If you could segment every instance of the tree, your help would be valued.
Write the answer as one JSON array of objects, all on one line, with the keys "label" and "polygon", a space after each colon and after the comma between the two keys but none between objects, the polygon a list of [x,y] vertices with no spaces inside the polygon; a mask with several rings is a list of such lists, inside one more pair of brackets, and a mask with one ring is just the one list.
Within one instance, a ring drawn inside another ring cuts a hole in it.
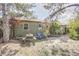
[{"label": "tree", "polygon": [[[63,8],[66,4],[62,3],[53,3],[49,4],[45,4],[44,7],[45,9],[49,10],[49,13],[50,15],[44,19],[52,19],[52,15],[53,14],[57,11]],[[55,17],[55,19],[59,19],[57,18],[63,13],[64,13],[65,10],[61,10],[63,11],[59,12],[55,15],[53,17]]]},{"label": "tree", "polygon": [[10,31],[9,24],[9,20],[6,14],[7,10],[7,9],[6,5],[8,4],[2,4],[2,14],[3,26],[3,38],[2,42],[10,40],[9,39],[9,35]]},{"label": "tree", "polygon": [[[56,6],[54,6],[54,4],[48,4],[44,6],[49,7],[49,8],[47,8],[48,10],[51,9],[52,11],[48,17],[44,19],[51,19],[51,22],[54,16],[58,15],[59,16],[59,14],[64,13],[66,11],[66,8],[68,8],[68,7],[76,6],[79,7],[79,4],[69,4],[67,5],[67,4],[64,5],[64,4],[61,3],[61,4],[59,3],[59,4],[55,4],[60,7],[60,8],[57,7],[57,8],[55,8],[56,10],[54,11],[54,9],[50,8],[53,7],[53,6],[56,7]],[[66,5],[66,6],[65,6]]]},{"label": "tree", "polygon": [[9,3],[7,4],[8,6],[9,11],[7,11],[9,15],[13,16],[14,17],[23,17],[28,19],[29,18],[34,17],[33,14],[33,10],[31,10],[32,7],[36,7],[35,6],[34,4],[30,4],[18,3]]},{"label": "tree", "polygon": [[68,25],[69,33],[69,37],[75,40],[79,40],[79,18],[74,18],[76,19],[71,19]]},{"label": "tree", "polygon": [[49,30],[50,32],[50,34],[57,35],[61,33],[60,27],[61,29],[60,24],[61,23],[57,20],[54,20],[52,23],[52,24]]}]

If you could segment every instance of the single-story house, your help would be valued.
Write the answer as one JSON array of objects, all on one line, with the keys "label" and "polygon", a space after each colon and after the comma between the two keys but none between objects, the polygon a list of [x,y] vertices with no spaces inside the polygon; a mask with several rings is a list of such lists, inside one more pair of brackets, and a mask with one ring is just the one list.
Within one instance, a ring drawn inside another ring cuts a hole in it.
[{"label": "single-story house", "polygon": [[48,29],[49,31],[50,23],[49,22],[35,19],[25,19],[17,18],[13,18],[16,20],[13,20],[17,23],[14,28],[14,32],[15,33],[11,34],[12,36],[14,34],[16,38],[17,37],[24,37],[27,33],[31,33],[34,34],[39,31],[46,32],[47,32]]}]

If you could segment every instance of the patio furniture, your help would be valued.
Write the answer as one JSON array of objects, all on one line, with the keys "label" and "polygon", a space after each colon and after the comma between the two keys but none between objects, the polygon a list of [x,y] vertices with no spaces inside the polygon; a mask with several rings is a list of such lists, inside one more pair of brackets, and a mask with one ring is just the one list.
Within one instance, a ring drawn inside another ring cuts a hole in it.
[{"label": "patio furniture", "polygon": [[37,32],[35,35],[36,38],[40,40],[45,38],[45,36],[43,32]]},{"label": "patio furniture", "polygon": [[23,43],[29,42],[29,45],[31,42],[34,46],[35,45],[35,41],[36,39],[33,34],[29,33],[30,34],[25,34],[27,35],[23,38],[22,39]]}]

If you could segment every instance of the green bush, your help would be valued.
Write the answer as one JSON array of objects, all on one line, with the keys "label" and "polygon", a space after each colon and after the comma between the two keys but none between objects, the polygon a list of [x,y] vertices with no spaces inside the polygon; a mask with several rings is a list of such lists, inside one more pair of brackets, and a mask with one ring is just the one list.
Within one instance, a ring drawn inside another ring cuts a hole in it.
[{"label": "green bush", "polygon": [[71,20],[68,26],[69,32],[69,37],[75,40],[78,40],[79,38],[79,20],[77,19],[73,20]]},{"label": "green bush", "polygon": [[52,22],[49,32],[51,33],[49,34],[57,35],[61,33],[60,26],[60,22],[57,20],[56,20]]}]

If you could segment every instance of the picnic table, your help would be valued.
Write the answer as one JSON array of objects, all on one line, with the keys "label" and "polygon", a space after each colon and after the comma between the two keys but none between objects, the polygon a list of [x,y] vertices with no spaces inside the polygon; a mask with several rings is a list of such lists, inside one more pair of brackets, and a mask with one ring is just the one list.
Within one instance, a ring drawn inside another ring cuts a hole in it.
[{"label": "picnic table", "polygon": [[28,34],[26,34],[26,36],[22,38],[23,42],[24,43],[28,42],[33,44],[34,45],[35,45],[35,41],[36,39],[34,35],[30,33]]}]

